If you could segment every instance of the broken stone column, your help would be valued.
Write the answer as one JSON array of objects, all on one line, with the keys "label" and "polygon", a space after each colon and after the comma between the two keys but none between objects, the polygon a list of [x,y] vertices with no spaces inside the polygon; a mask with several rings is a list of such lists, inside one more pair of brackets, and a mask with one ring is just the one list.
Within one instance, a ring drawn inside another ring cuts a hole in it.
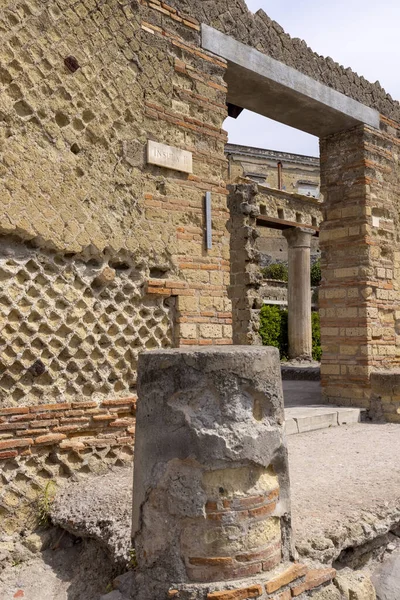
[{"label": "broken stone column", "polygon": [[283,231],[288,243],[288,327],[289,349],[289,358],[312,360],[312,341],[311,308],[310,263],[310,257],[311,239],[315,231],[303,228],[294,227]]},{"label": "broken stone column", "polygon": [[[171,597],[188,600],[212,598],[221,590],[255,588],[259,597],[268,597],[266,583],[291,556],[290,502],[287,454],[283,431],[284,420],[282,388],[278,350],[274,348],[243,346],[194,347],[171,350],[157,350],[139,355],[138,400],[136,435],[133,513],[133,541],[137,563],[133,594],[134,600],[152,600]],[[304,567],[291,566],[292,580],[305,574]]]}]

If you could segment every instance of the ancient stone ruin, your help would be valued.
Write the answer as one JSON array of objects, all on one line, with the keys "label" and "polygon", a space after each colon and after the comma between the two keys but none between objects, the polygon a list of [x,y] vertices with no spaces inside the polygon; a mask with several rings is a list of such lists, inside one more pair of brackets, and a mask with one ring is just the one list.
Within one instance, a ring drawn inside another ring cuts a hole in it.
[{"label": "ancient stone ruin", "polygon": [[226,600],[237,598],[269,598],[279,590],[296,597],[331,580],[335,573],[332,569],[311,570],[293,561],[290,516],[290,496],[287,455],[283,431],[284,416],[279,357],[277,349],[243,346],[216,348],[155,351],[141,355],[139,363],[139,392],[133,502],[133,538],[138,564],[131,597],[143,600],[163,597],[189,599]]},{"label": "ancient stone ruin", "polygon": [[[303,41],[291,38],[261,10],[252,15],[242,0],[103,0],[5,0],[0,11],[0,401],[0,534],[12,535],[36,524],[38,498],[44,498],[49,480],[59,485],[78,474],[84,476],[132,463],[137,393],[137,361],[142,361],[161,379],[157,412],[167,402],[167,371],[162,375],[162,360],[175,362],[183,389],[190,389],[190,368],[183,373],[182,365],[194,351],[199,361],[220,365],[210,379],[221,380],[228,391],[258,364],[259,328],[260,291],[258,229],[267,226],[283,232],[289,243],[289,334],[294,357],[310,357],[310,322],[309,255],[317,233],[321,250],[322,282],[319,297],[322,344],[321,380],[324,403],[365,409],[367,418],[396,424],[400,422],[399,206],[397,193],[399,181],[400,107],[383,89],[313,51]],[[190,489],[203,490],[187,507],[189,520],[204,508],[206,522],[237,520],[242,501],[250,499],[244,515],[248,524],[261,511],[255,522],[270,532],[273,545],[282,531],[282,561],[291,561],[287,474],[284,458],[282,431],[281,400],[273,355],[264,350],[265,369],[254,389],[220,400],[207,379],[192,400],[215,411],[207,447],[197,446],[192,463],[181,466],[172,423],[159,422],[154,438],[185,471]],[[228,114],[238,116],[243,107],[319,137],[322,204],[293,190],[272,189],[248,179],[233,182],[227,169],[236,167],[225,153],[227,135],[222,126]],[[225,566],[211,564],[216,555],[205,553],[196,532],[179,560],[169,552],[168,581],[183,595],[185,585],[208,586],[224,573],[227,582],[239,575],[246,544],[223,556]],[[217,444],[228,445],[249,424],[265,436],[259,448],[238,445],[229,458]],[[194,435],[197,427],[188,408],[178,396],[173,417],[183,426],[179,435]],[[172,536],[181,529],[185,514],[160,504],[159,509],[177,529],[166,533]],[[246,592],[220,598],[244,598],[276,593],[254,580]],[[142,377],[143,406],[156,400],[145,372]],[[233,366],[235,352],[218,349],[244,344],[239,372]],[[306,593],[307,577],[300,567],[296,596]],[[155,475],[149,484],[157,505],[160,481]],[[168,480],[167,454],[156,459]],[[150,567],[139,552],[138,561],[144,577]],[[231,489],[226,469],[236,469],[235,486]],[[255,562],[262,565],[278,559],[274,553]],[[144,482],[137,478],[135,494],[143,493]],[[211,348],[202,354],[191,346]],[[256,551],[269,552],[267,543]],[[272,498],[279,485],[279,501]],[[279,600],[290,598],[284,589]]]}]

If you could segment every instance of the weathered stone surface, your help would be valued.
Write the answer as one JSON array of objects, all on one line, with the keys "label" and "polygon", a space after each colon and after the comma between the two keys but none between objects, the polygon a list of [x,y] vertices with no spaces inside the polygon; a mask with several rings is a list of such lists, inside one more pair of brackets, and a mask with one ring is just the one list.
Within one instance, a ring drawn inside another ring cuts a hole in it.
[{"label": "weathered stone surface", "polygon": [[[30,405],[53,403],[107,399],[119,396],[131,396],[134,382],[138,350],[147,344],[165,347],[173,345],[173,300],[165,304],[163,296],[147,295],[144,285],[149,272],[144,265],[139,268],[133,256],[123,252],[110,251],[100,257],[71,255],[33,248],[0,235],[0,268],[2,284],[0,291],[0,322],[14,322],[14,327],[3,328],[3,344],[0,352],[2,364],[7,368],[0,373],[0,407],[19,407],[21,396],[25,406]],[[17,356],[22,339],[27,346],[26,354]],[[38,365],[38,360],[43,367],[40,372],[32,368]],[[27,332],[25,317],[30,324]],[[72,425],[69,421],[58,425]]]},{"label": "weathered stone surface", "polygon": [[335,584],[346,600],[376,600],[376,595],[374,586],[368,573],[360,571],[353,571],[349,569],[344,569],[337,572],[335,579]]},{"label": "weathered stone surface", "polygon": [[[138,562],[137,599],[144,600],[166,592],[170,586],[204,597],[205,592],[222,590],[216,582],[214,589],[209,588],[212,582],[246,579],[265,572],[291,556],[289,490],[286,449],[283,437],[283,403],[278,350],[270,348],[249,347],[213,348],[195,348],[183,350],[155,351],[140,356],[138,389],[139,393],[134,481],[133,518],[134,545]],[[206,584],[196,588],[196,582]]]},{"label": "weathered stone surface", "polygon": [[131,544],[130,533],[132,488],[126,484],[126,469],[115,468],[105,475],[101,475],[91,480],[89,485],[85,485],[85,480],[81,477],[75,482],[64,487],[59,491],[51,508],[51,518],[53,523],[62,527],[74,535],[81,537],[93,538],[109,550],[113,562],[126,566],[129,561]]},{"label": "weathered stone surface", "polygon": [[98,599],[101,600],[124,600],[122,594],[117,590],[115,590],[105,595],[103,595]]},{"label": "weathered stone surface", "polygon": [[321,589],[316,592],[312,593],[311,598],[314,600],[345,600],[345,598],[334,584],[328,586]]},{"label": "weathered stone surface", "polygon": [[376,569],[372,576],[372,581],[375,587],[377,600],[392,600],[400,598],[400,554],[396,553],[385,561],[381,566]]},{"label": "weathered stone surface", "polygon": [[[51,498],[57,489],[62,487],[68,482],[68,478],[80,477],[81,487],[84,485],[82,481],[87,475],[105,473],[113,466],[132,465],[132,439],[112,449],[113,439],[107,439],[102,443],[98,442],[94,444],[91,438],[89,445],[83,447],[83,453],[74,449],[59,449],[56,454],[54,446],[39,446],[37,452],[32,455],[12,457],[3,461],[2,472],[2,483],[0,497],[2,516],[0,523],[0,535],[10,535],[23,531],[33,531],[38,525],[39,514],[38,505],[50,491],[45,488],[49,482],[55,482],[56,486],[50,483]],[[91,505],[87,504],[82,507],[84,513],[85,507],[91,512]],[[130,487],[126,484],[124,493],[129,494]],[[119,520],[110,508],[114,519]],[[75,503],[80,504],[78,498]],[[126,538],[129,539],[129,531]]]},{"label": "weathered stone surface", "polygon": [[303,228],[292,227],[283,232],[288,244],[288,252],[289,262],[288,271],[289,275],[288,284],[288,324],[289,358],[293,359],[312,360],[311,304],[310,273],[310,255],[311,241],[314,231]]}]

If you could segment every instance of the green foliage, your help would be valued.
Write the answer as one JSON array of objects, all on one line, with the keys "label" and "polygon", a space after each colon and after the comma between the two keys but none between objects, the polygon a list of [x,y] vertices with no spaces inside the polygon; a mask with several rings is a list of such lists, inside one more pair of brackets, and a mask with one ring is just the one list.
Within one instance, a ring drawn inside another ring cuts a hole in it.
[{"label": "green foliage", "polygon": [[[260,328],[259,332],[262,339],[263,345],[275,347],[279,349],[281,359],[286,359],[288,356],[288,310],[282,310],[277,306],[264,305],[260,311]],[[320,324],[319,312],[312,312],[312,355],[314,360],[320,361],[322,353],[321,347]]]},{"label": "green foliage", "polygon": [[132,570],[135,569],[138,565],[136,551],[134,548],[130,548],[129,552],[129,556],[128,569]]},{"label": "green foliage", "polygon": [[318,312],[312,312],[312,355],[314,360],[319,361],[321,360],[322,352],[321,345],[320,322],[320,316]]},{"label": "green foliage", "polygon": [[286,265],[280,263],[276,263],[262,269],[261,272],[264,278],[278,280],[288,282],[288,269]]},{"label": "green foliage", "polygon": [[54,500],[57,489],[57,485],[55,481],[50,480],[46,485],[43,491],[40,495],[38,499],[38,521],[39,525],[48,525],[50,518],[50,512],[51,506]]},{"label": "green foliage", "polygon": [[279,349],[281,358],[287,357],[288,351],[288,310],[282,310],[276,306],[271,306],[265,305],[261,308],[260,315],[260,335],[262,339],[263,345],[276,347]]},{"label": "green foliage", "polygon": [[319,285],[321,280],[321,271],[320,260],[318,259],[311,267],[311,286],[314,287]]}]

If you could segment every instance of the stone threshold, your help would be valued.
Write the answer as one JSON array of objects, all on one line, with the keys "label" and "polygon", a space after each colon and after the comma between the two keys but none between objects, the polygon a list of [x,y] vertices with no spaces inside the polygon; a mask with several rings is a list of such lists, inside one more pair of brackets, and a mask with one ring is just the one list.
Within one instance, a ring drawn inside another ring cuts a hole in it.
[{"label": "stone threshold", "polygon": [[338,426],[355,424],[361,422],[363,412],[364,414],[366,409],[342,407],[331,405],[315,405],[311,406],[302,406],[285,408],[285,429],[286,435],[293,435],[321,429],[325,429]]}]

